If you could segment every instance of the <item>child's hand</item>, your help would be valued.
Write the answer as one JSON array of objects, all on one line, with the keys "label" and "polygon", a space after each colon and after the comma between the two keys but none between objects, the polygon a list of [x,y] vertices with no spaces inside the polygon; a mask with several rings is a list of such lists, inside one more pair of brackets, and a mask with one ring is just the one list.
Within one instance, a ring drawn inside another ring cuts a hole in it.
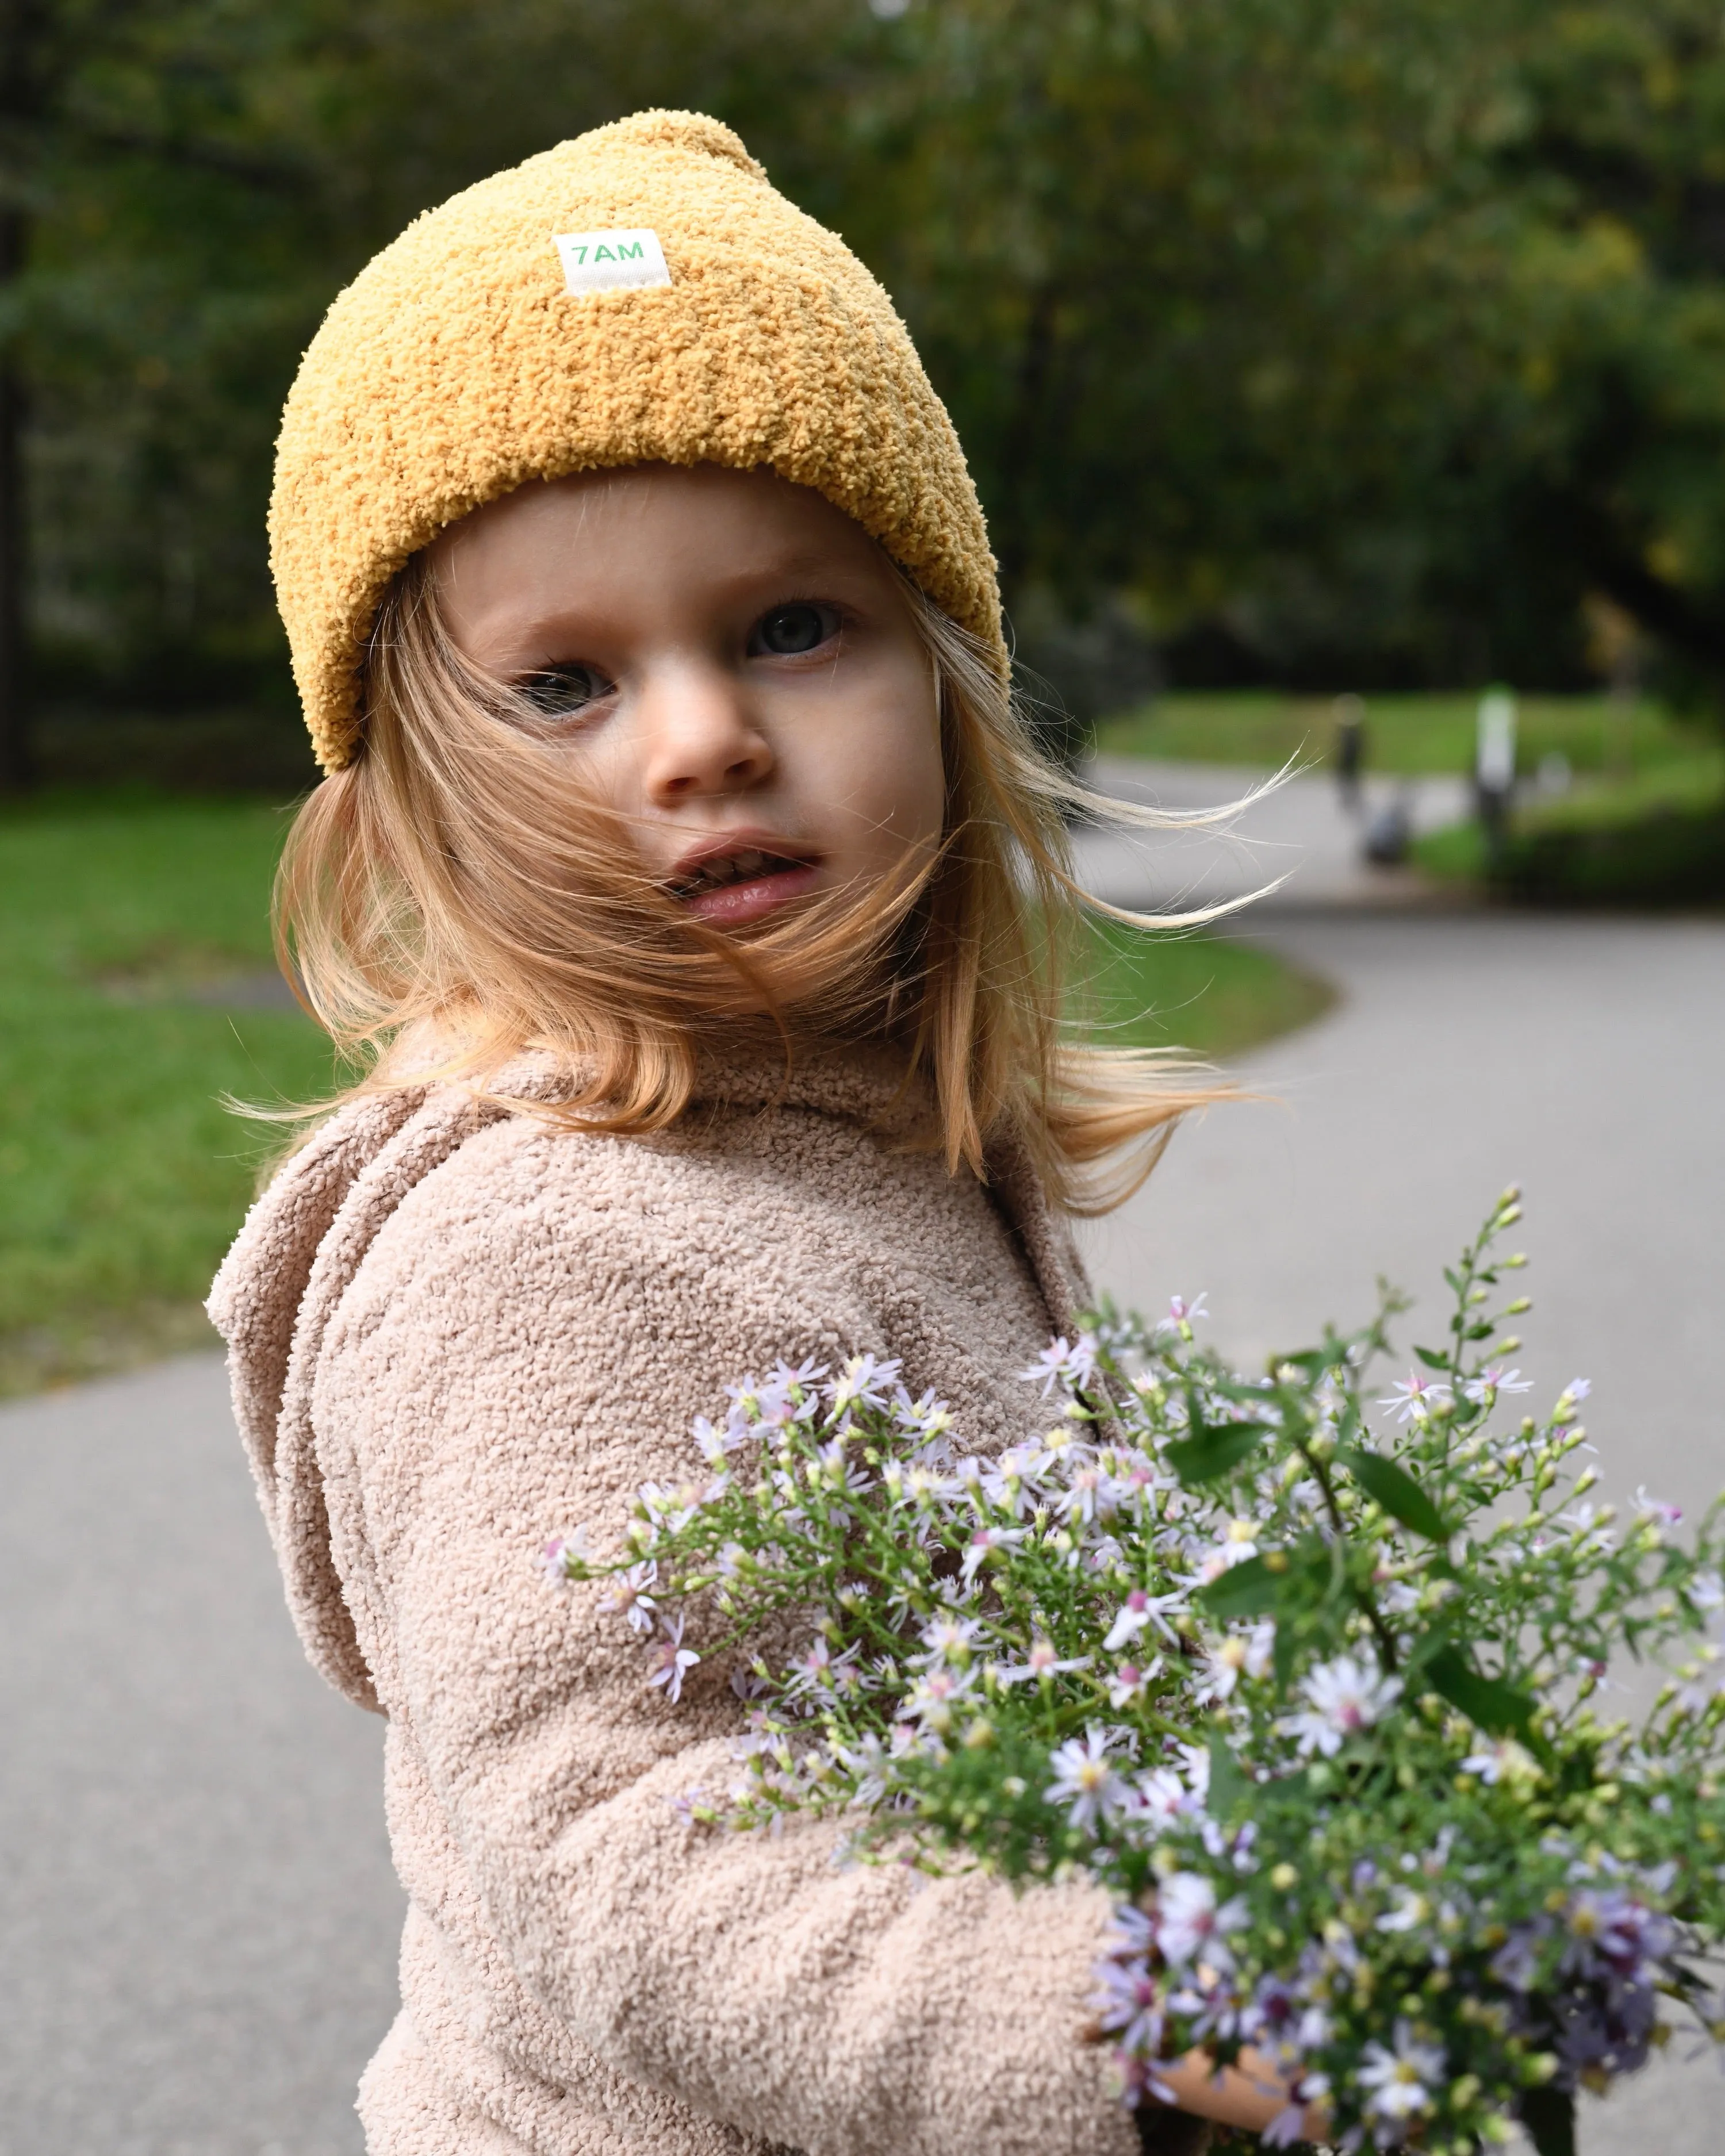
[{"label": "child's hand", "polygon": [[[1249,2047],[1241,2051],[1238,2065],[1218,2070],[1207,2053],[1196,2049],[1178,2061],[1158,2069],[1158,2078],[1177,2098],[1178,2112],[1146,2100],[1139,2107],[1140,2130],[1144,2147],[1158,2156],[1199,2156],[1206,2143],[1197,2137],[1198,2125],[1213,2123],[1261,2133],[1288,2106],[1292,2096],[1286,2082],[1269,2061]],[[1300,2134],[1303,2141],[1322,2143],[1330,2130],[1327,2107],[1317,2103],[1307,2107]],[[1189,2138],[1176,2130],[1183,2114],[1189,2115],[1194,2131]]]}]

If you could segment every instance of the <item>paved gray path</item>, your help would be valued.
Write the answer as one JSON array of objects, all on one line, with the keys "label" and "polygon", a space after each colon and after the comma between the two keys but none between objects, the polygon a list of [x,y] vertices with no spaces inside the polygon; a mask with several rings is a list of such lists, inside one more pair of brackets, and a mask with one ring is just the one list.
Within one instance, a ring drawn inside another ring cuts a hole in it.
[{"label": "paved gray path", "polygon": [[[0,2156],[357,2156],[352,2087],[392,2012],[398,1902],[378,1815],[378,1726],[326,1692],[300,1659],[233,1434],[218,1364],[199,1358],[0,1412]],[[1304,1337],[1324,1315],[1363,1309],[1377,1267],[1423,1287],[1505,1180],[1527,1183],[1534,1313],[1524,1363],[1545,1383],[1589,1373],[1610,1476],[1694,1502],[1725,1476],[1715,1373],[1724,1294],[1725,925],[1282,914],[1252,924],[1348,991],[1336,1015],[1260,1056],[1248,1070],[1281,1105],[1231,1107],[1186,1133],[1140,1199],[1092,1237],[1100,1271],[1131,1299],[1209,1290],[1222,1337],[1245,1355]],[[1714,2071],[1662,2067],[1588,2118],[1584,2156],[1712,2156],[1725,2143],[1725,2084]]]},{"label": "paved gray path", "polygon": [[[1087,1232],[1096,1271],[1125,1301],[1148,1308],[1171,1293],[1209,1292],[1216,1339],[1245,1362],[1309,1342],[1324,1318],[1368,1316],[1377,1270],[1421,1295],[1428,1314],[1443,1294],[1440,1270],[1511,1179],[1524,1184],[1527,1216],[1514,1236],[1531,1255],[1522,1367],[1550,1396],[1574,1374],[1594,1379],[1589,1414],[1609,1495],[1629,1496],[1639,1484],[1693,1508],[1725,1483],[1725,1399],[1718,1379],[1725,1308],[1725,925],[1478,915],[1463,917],[1263,915],[1253,932],[1339,983],[1345,998],[1329,1019],[1261,1052],[1242,1072],[1278,1101],[1220,1109],[1178,1137],[1164,1165],[1127,1209]],[[1686,2069],[1664,2061],[1584,2115],[1583,2156],[1716,2156],[1725,2145],[1725,2079],[1712,2061]]]},{"label": "paved gray path", "polygon": [[[1460,778],[1367,778],[1357,813],[1350,813],[1332,777],[1312,772],[1287,778],[1222,828],[1205,827],[1143,834],[1101,827],[1080,830],[1076,846],[1086,887],[1111,902],[1172,911],[1225,902],[1281,880],[1273,901],[1277,910],[1418,905],[1431,895],[1412,870],[1375,868],[1363,859],[1363,831],[1372,815],[1398,800],[1418,834],[1455,823],[1469,813],[1469,788]],[[1098,757],[1083,774],[1097,791],[1182,814],[1236,803],[1272,775],[1234,767]]]},{"label": "paved gray path", "polygon": [[0,1411],[0,2151],[6,2156],[357,2156],[363,2142],[351,2107],[357,2076],[393,2015],[401,1898],[388,1864],[381,1806],[381,1724],[329,1692],[302,1658],[234,1431],[219,1359],[201,1356]]}]

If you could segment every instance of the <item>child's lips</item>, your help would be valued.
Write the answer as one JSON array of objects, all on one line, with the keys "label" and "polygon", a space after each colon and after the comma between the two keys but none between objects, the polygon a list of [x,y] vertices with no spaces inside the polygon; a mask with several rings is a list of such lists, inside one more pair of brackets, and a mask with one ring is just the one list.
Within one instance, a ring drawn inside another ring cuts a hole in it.
[{"label": "child's lips", "polygon": [[797,864],[702,892],[684,900],[691,912],[711,925],[731,927],[751,924],[814,888],[819,873],[815,864]]}]

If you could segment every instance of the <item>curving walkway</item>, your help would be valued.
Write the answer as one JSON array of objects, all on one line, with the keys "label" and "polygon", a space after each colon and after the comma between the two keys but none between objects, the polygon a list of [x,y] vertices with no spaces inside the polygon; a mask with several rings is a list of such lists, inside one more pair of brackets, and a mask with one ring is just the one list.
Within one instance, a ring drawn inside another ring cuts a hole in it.
[{"label": "curving walkway", "polygon": [[393,2016],[402,1901],[389,1866],[381,1811],[381,1724],[329,1692],[301,1656],[234,1430],[220,1359],[203,1355],[0,1410],[0,2153],[16,2156],[358,2156],[363,2143],[351,2104],[358,2072]]}]

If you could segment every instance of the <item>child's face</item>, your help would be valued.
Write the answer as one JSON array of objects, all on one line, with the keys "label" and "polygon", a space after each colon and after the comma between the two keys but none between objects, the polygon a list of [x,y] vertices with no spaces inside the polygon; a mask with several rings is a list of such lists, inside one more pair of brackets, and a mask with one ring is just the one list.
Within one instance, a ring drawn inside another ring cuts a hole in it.
[{"label": "child's face", "polygon": [[752,924],[812,894],[867,889],[906,860],[927,860],[942,836],[945,790],[932,674],[899,577],[861,528],[816,494],[764,473],[649,465],[525,486],[453,526],[434,548],[443,616],[457,646],[490,675],[521,685],[564,738],[598,797],[630,822],[650,872],[695,913],[719,928]]}]

